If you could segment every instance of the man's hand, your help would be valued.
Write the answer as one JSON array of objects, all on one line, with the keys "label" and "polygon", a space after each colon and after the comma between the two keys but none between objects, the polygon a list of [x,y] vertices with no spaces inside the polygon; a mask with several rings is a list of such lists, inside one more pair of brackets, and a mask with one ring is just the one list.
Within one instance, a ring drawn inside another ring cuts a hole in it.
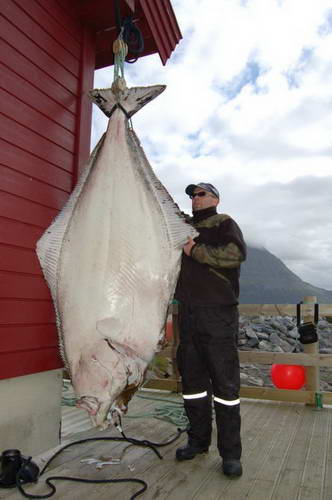
[{"label": "man's hand", "polygon": [[188,256],[190,256],[191,251],[192,247],[196,244],[194,240],[190,237],[189,237],[187,242],[184,246],[183,249],[184,253]]}]

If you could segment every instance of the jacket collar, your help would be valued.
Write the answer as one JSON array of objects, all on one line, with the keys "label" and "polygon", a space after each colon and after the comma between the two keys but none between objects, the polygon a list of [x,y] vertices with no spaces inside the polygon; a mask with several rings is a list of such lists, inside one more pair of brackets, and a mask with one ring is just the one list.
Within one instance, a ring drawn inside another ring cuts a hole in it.
[{"label": "jacket collar", "polygon": [[216,207],[208,207],[208,208],[200,210],[194,211],[193,214],[193,219],[192,219],[194,223],[197,222],[201,221],[207,218],[217,214],[217,212]]}]

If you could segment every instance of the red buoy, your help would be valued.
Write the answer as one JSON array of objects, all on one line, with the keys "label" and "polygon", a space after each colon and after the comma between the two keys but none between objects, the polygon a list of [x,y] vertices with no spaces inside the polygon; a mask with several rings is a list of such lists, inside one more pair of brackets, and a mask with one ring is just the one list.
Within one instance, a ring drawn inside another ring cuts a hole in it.
[{"label": "red buoy", "polygon": [[284,389],[293,389],[297,390],[302,388],[305,383],[305,370],[303,366],[297,365],[273,364],[271,368],[271,378],[273,383],[277,388]]}]

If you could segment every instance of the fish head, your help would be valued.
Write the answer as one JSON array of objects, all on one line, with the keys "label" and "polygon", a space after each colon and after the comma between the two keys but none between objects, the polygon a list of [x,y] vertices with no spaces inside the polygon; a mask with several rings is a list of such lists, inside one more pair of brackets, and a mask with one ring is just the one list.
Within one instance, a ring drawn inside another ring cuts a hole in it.
[{"label": "fish head", "polygon": [[119,346],[112,347],[108,339],[100,339],[99,341],[83,349],[79,359],[71,373],[71,377],[73,386],[78,399],[76,403],[77,407],[84,409],[88,412],[94,425],[105,428],[111,423],[108,419],[108,415],[112,406],[114,404],[124,413],[127,409],[127,404],[129,400],[128,395],[133,394],[143,379],[146,368],[146,363],[134,356],[132,352],[126,354],[125,349],[121,350]]}]

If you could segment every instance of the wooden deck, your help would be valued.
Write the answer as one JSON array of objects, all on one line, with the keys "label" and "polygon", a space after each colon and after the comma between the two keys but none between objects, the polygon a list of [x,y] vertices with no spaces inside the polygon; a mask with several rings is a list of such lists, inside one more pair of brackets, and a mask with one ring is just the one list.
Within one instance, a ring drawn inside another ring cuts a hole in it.
[{"label": "wooden deck", "polygon": [[[68,476],[94,479],[119,478],[141,478],[148,484],[148,490],[139,497],[143,499],[204,500],[230,499],[235,500],[332,500],[332,407],[317,410],[302,404],[271,401],[242,400],[243,477],[231,480],[221,473],[221,462],[217,451],[215,429],[210,452],[197,457],[193,460],[179,463],[174,459],[175,449],[187,440],[183,433],[178,441],[159,450],[163,456],[162,461],[148,448],[133,446],[126,443],[111,441],[90,442],[71,447],[59,455],[40,479],[38,485],[28,485],[25,490],[31,494],[46,494],[49,490],[44,481],[49,476]],[[180,395],[141,391],[130,404],[129,416],[123,419],[123,427],[127,436],[159,442],[166,441],[176,433],[176,427],[172,424],[152,417],[132,418],[136,415],[149,414],[156,407],[162,407],[164,403],[140,398],[140,395],[169,399],[181,402]],[[141,486],[128,483],[106,484],[88,484],[63,481],[55,481],[57,491],[53,498],[64,500],[92,500],[129,499]],[[76,440],[89,437],[120,436],[115,430],[98,432],[94,429],[84,430],[73,436],[70,430],[76,428],[86,429],[89,425],[83,411],[66,408],[63,429],[65,445],[70,440]],[[89,457],[112,457],[121,459],[120,465],[107,465],[98,471],[93,464],[82,464],[80,460]],[[24,497],[16,490],[0,490],[0,500],[20,500]],[[70,427],[76,418],[76,425]],[[39,466],[41,457],[37,457]]]}]

